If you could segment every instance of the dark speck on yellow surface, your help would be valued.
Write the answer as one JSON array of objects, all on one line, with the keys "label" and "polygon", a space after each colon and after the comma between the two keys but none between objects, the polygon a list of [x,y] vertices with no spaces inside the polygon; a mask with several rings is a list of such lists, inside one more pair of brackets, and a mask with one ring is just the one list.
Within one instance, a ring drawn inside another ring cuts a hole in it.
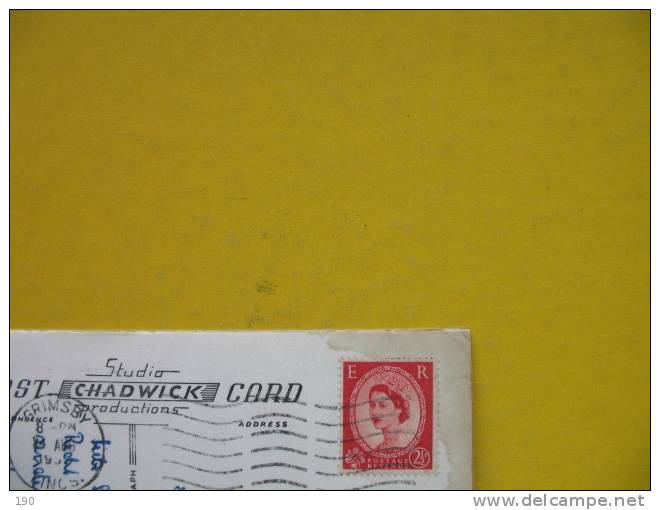
[{"label": "dark speck on yellow surface", "polygon": [[469,327],[472,335],[474,406],[474,486],[478,489],[645,489],[650,487],[650,12],[629,10],[607,11],[13,11],[10,18],[11,152],[11,327],[17,329],[145,330]]}]

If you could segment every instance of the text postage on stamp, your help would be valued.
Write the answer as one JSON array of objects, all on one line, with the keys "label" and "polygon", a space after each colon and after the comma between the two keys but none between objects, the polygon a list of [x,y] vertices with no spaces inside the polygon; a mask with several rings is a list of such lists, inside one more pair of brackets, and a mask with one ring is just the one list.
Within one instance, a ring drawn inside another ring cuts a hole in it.
[{"label": "text postage on stamp", "polygon": [[434,368],[432,361],[343,361],[343,468],[347,470],[433,470]]}]

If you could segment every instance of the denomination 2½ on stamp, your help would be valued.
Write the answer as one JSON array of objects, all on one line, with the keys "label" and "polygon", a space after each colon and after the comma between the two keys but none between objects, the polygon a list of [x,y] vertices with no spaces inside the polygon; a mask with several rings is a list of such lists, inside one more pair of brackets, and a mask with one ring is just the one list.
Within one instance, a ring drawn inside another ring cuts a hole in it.
[{"label": "denomination 2\u00bd on stamp", "polygon": [[343,361],[343,469],[348,470],[433,470],[434,385],[433,361],[390,361]]}]

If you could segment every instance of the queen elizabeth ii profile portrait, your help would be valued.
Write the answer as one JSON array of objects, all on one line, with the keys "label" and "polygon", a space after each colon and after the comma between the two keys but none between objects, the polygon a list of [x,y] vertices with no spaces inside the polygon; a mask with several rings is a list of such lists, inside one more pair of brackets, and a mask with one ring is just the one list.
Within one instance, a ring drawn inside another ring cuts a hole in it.
[{"label": "queen elizabeth ii profile portrait", "polygon": [[374,427],[382,433],[383,441],[376,445],[376,450],[388,450],[405,448],[412,438],[410,427],[403,425],[410,419],[410,404],[403,394],[387,384],[374,384],[369,390],[369,415]]},{"label": "queen elizabeth ii profile portrait", "polygon": [[385,459],[398,459],[416,446],[425,430],[426,414],[424,395],[419,385],[410,371],[399,366],[381,363],[375,364],[358,379],[352,389],[345,410],[346,421],[350,426],[351,436],[346,443],[347,447],[357,446],[374,458]]}]

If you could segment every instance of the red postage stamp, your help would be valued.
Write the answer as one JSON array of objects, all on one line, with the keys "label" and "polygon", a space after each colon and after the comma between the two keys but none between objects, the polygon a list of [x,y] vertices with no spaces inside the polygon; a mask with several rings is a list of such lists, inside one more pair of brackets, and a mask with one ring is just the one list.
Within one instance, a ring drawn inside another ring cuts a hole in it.
[{"label": "red postage stamp", "polygon": [[343,468],[348,470],[433,470],[434,368],[432,361],[343,361]]}]

